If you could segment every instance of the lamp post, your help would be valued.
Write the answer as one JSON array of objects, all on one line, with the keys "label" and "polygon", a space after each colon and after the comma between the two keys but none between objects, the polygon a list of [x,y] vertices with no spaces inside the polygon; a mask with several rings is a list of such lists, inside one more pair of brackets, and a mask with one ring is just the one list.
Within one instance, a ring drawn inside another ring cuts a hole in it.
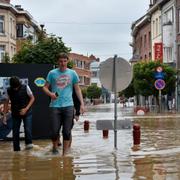
[{"label": "lamp post", "polygon": [[41,32],[42,30],[43,32],[44,24],[40,24],[41,30]]},{"label": "lamp post", "polygon": [[44,39],[45,35],[44,31],[44,27],[45,25],[44,24],[40,24],[41,29],[39,35],[38,39],[40,40],[40,41]]}]

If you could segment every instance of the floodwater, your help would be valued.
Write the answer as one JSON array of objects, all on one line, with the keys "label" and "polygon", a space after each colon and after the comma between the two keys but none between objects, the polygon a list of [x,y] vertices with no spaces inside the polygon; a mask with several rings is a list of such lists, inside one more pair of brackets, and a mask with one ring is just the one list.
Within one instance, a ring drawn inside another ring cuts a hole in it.
[{"label": "floodwater", "polygon": [[[87,113],[82,116],[79,121],[75,123],[73,130],[73,142],[70,154],[66,157],[61,157],[62,149],[63,148],[59,147],[60,155],[51,155],[51,144],[50,140],[37,140],[33,142],[34,146],[33,150],[23,150],[20,152],[12,152],[12,143],[3,141],[0,142],[0,180],[82,180],[120,180],[118,179],[127,180],[180,180],[180,116],[175,115],[161,116],[132,116],[132,108],[123,108],[118,106],[118,119],[128,118],[134,123],[139,123],[141,127],[141,143],[139,147],[133,148],[133,144],[132,129],[119,130],[117,134],[117,150],[114,149],[114,132],[110,130],[108,139],[103,139],[101,130],[96,130],[96,120],[113,119],[114,117],[113,104],[110,105],[100,105],[89,108]],[[90,120],[90,128],[89,132],[84,132],[83,125],[84,120]],[[22,141],[20,146],[24,146],[23,141]]]}]

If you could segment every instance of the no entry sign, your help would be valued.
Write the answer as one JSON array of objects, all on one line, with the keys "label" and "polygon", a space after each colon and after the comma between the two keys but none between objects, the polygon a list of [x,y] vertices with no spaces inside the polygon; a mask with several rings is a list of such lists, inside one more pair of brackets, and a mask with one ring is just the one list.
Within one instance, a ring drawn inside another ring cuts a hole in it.
[{"label": "no entry sign", "polygon": [[164,89],[165,85],[165,81],[161,79],[157,79],[154,84],[156,89],[160,90]]}]

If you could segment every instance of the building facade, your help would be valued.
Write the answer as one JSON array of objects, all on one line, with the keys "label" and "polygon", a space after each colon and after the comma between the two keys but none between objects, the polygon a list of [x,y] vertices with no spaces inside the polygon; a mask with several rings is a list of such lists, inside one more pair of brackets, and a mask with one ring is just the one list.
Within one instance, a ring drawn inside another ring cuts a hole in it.
[{"label": "building facade", "polygon": [[38,24],[34,21],[33,17],[29,14],[29,12],[23,9],[20,5],[14,6],[10,4],[10,0],[0,0],[0,63],[2,63],[6,52],[10,58],[11,59],[18,50],[25,39],[29,39],[33,41],[34,43],[37,39],[37,34],[39,30]]},{"label": "building facade", "polygon": [[86,56],[79,54],[74,53],[70,53],[69,55],[70,61],[71,59],[74,63],[74,65],[75,65],[73,69],[78,73],[80,80],[80,86],[82,87],[86,87],[90,85],[91,81],[91,75],[90,66],[91,62],[95,61],[97,59],[93,56]]},{"label": "building facade", "polygon": [[162,28],[163,46],[163,63],[166,63],[171,65],[174,67],[176,67],[176,61],[177,63],[176,54],[176,26],[175,9],[175,4],[174,0],[170,0],[172,1],[169,1],[162,6]]},{"label": "building facade", "polygon": [[100,64],[100,62],[99,61],[95,61],[90,64],[91,78],[91,83],[89,84],[93,85],[92,84],[96,85],[101,88],[101,83],[99,77],[100,66],[99,68]]},{"label": "building facade", "polygon": [[132,33],[133,41],[130,45],[132,46],[133,51],[133,55],[131,61],[131,63],[136,62],[140,60],[144,60],[147,61],[151,59],[151,29],[150,18],[148,14],[145,15],[137,20],[137,21],[133,23],[131,29],[132,29]]},{"label": "building facade", "polygon": [[[159,62],[165,63],[177,69],[178,71],[180,68],[180,37],[179,33],[180,31],[180,0],[150,0],[149,8],[148,9],[146,14],[138,20],[136,21],[135,26],[133,23],[132,28],[132,38],[134,39],[133,44],[133,58],[134,56],[134,52],[138,51],[135,49],[139,49],[139,56],[135,54],[139,61],[140,60],[143,53],[140,53],[141,45],[143,40],[141,40],[140,35],[141,37],[140,32],[144,31],[144,27],[143,26],[139,26],[139,23],[147,16],[149,16],[150,22],[150,27],[151,39],[149,44],[151,44],[151,50],[152,60],[157,61],[161,61]],[[176,100],[176,106],[177,110],[180,110],[180,72],[179,70],[179,75],[177,76],[178,82],[177,80],[176,91],[174,92],[167,92],[167,95],[165,97],[166,100],[169,100],[171,96],[171,100],[172,102],[175,98]],[[146,52],[146,50],[142,49],[142,51]],[[136,26],[138,27],[136,33]],[[137,42],[136,39],[140,39]]]},{"label": "building facade", "polygon": [[154,5],[150,8],[148,12],[151,18],[151,43],[152,59],[155,60],[160,60],[162,62],[163,57],[162,50],[163,52],[162,45],[162,41],[161,24],[161,11],[156,3],[155,5]]}]

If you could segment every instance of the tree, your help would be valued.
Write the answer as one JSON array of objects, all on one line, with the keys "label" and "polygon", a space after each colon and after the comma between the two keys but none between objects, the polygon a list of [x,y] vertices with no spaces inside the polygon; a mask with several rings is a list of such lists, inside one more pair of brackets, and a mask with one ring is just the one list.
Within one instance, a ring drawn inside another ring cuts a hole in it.
[{"label": "tree", "polygon": [[123,96],[127,98],[133,97],[135,94],[134,85],[133,84],[133,80],[132,80],[128,87],[122,91],[120,92],[119,93],[119,97]]},{"label": "tree", "polygon": [[151,95],[155,96],[156,99],[158,104],[159,104],[159,100],[158,98],[159,92],[155,87],[154,85],[156,78],[155,79],[156,68],[160,66],[161,67],[163,68],[164,80],[166,84],[164,89],[162,90],[161,91],[162,95],[170,94],[175,91],[176,73],[175,69],[172,67],[166,64],[161,63],[158,61],[142,62],[142,61],[138,63],[136,63],[133,67],[133,79],[129,86],[126,89],[119,93],[119,96],[123,96],[127,98],[132,97],[136,95],[141,95],[147,97]]},{"label": "tree", "polygon": [[94,85],[90,85],[87,89],[87,97],[92,100],[92,99],[99,98],[100,98],[102,92],[101,88],[96,85],[92,84]]},{"label": "tree", "polygon": [[168,92],[172,92],[175,90],[176,74],[175,70],[170,66],[166,64],[161,63],[158,61],[152,61],[148,62],[141,62],[134,65],[133,71],[134,77],[133,84],[134,86],[135,94],[139,94],[144,96],[148,96],[153,95],[157,97],[159,92],[158,91],[155,87],[154,85],[155,79],[156,81],[155,76],[156,68],[160,66],[163,68],[164,80],[166,84],[165,88],[161,91],[163,95],[170,93]]},{"label": "tree", "polygon": [[10,58],[8,53],[6,52],[3,57],[2,62],[6,63],[10,63]]},{"label": "tree", "polygon": [[16,63],[28,63],[47,64],[56,64],[57,56],[58,54],[62,52],[69,53],[71,49],[65,46],[64,42],[63,42],[61,37],[57,37],[53,35],[49,36],[51,37],[46,37],[42,38],[39,40],[34,44],[32,44],[30,40],[25,41],[22,46],[21,50],[13,57],[13,61]]},{"label": "tree", "polygon": [[86,98],[87,96],[87,88],[83,88],[81,89],[83,98]]}]

